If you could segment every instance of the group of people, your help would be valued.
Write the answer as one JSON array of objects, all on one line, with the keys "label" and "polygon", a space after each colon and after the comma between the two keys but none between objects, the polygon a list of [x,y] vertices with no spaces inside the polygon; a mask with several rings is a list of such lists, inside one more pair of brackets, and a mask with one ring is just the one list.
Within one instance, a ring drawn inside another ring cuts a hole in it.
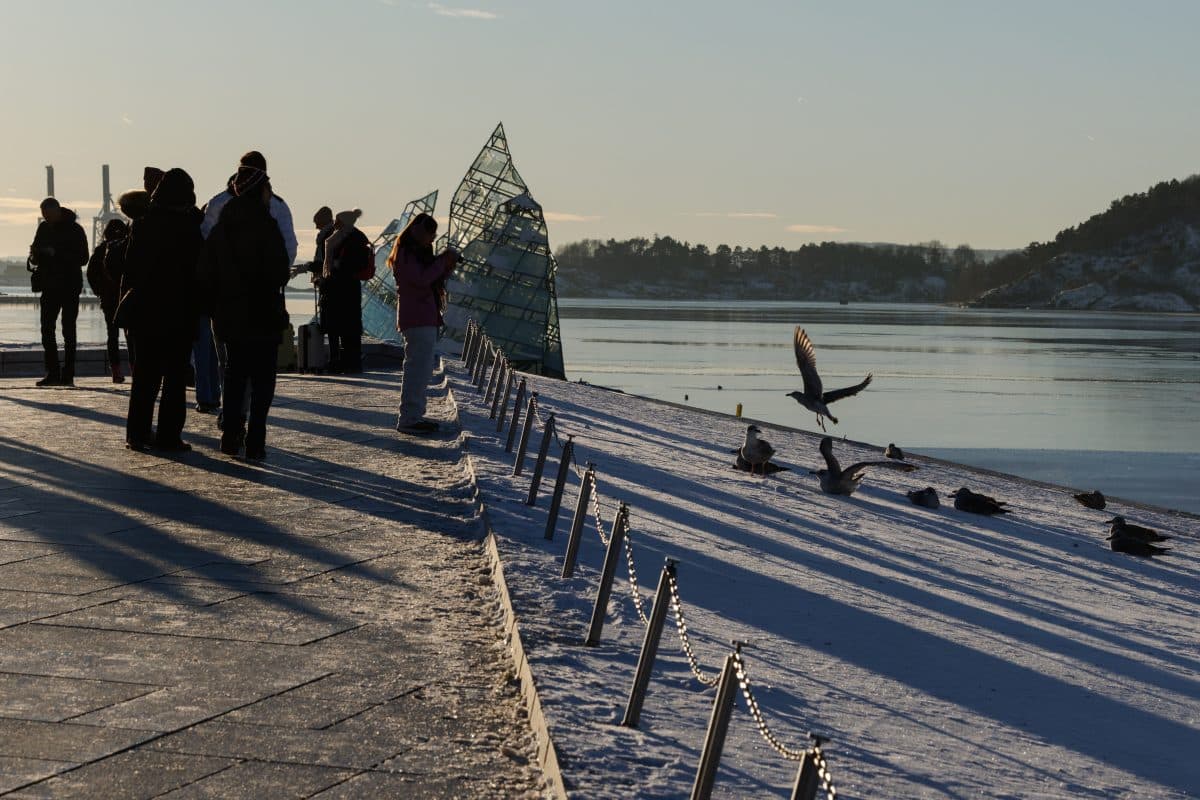
[{"label": "group of people", "polygon": [[[143,189],[124,193],[117,203],[131,223],[112,219],[89,259],[86,236],[74,213],[49,197],[41,203],[42,219],[29,252],[35,291],[41,292],[41,328],[46,371],[38,386],[73,386],[77,342],[76,323],[83,280],[82,265],[104,313],[113,382],[123,383],[118,333],[125,332],[132,375],[125,444],[130,450],[190,451],[183,437],[188,379],[194,373],[198,411],[219,411],[220,451],[254,460],[266,458],[266,421],[274,396],[278,351],[289,322],[283,288],[294,276],[308,270],[318,291],[319,325],[329,340],[331,371],[354,374],[362,370],[361,276],[374,264],[370,242],[355,224],[362,212],[356,209],[335,214],[323,206],[312,219],[319,232],[313,261],[293,269],[297,246],[290,208],[274,192],[261,152],[246,152],[224,189],[199,209],[192,179],[183,169],[145,168]],[[406,343],[398,431],[420,435],[438,430],[437,423],[425,417],[425,398],[445,303],[445,283],[459,258],[453,249],[434,256],[437,222],[421,213],[401,233],[387,259],[397,284],[397,327]],[[65,359],[59,363],[54,325],[61,313]]]}]

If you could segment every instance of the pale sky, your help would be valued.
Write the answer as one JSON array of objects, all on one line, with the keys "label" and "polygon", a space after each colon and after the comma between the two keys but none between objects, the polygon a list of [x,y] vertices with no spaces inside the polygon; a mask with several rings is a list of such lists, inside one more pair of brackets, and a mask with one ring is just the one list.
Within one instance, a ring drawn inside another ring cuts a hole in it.
[{"label": "pale sky", "polygon": [[1103,210],[1115,197],[1200,171],[1199,1],[1056,0],[775,2],[504,0],[342,0],[138,1],[0,0],[0,75],[5,118],[0,129],[0,255],[24,255],[33,234],[48,163],[56,167],[56,195],[89,221],[99,205],[101,163],[111,164],[114,194],[139,185],[143,165],[180,166],[192,173],[201,202],[219,190],[244,150],[263,150],[276,191],[290,203],[304,243],[314,209],[362,207],[367,230],[384,225],[411,199],[438,187],[444,218],[452,190],[496,123],[503,121],[518,168],[549,215],[551,243],[660,233],[695,242],[794,247],[821,240],[967,243],[980,248],[1021,247]]}]

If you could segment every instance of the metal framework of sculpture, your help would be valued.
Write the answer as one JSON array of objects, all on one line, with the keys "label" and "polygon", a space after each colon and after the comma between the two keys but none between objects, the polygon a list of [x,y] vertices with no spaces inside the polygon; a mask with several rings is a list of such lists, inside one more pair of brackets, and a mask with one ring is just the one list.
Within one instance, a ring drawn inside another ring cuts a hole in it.
[{"label": "metal framework of sculpture", "polygon": [[565,378],[555,284],[556,263],[549,245],[544,214],[513,165],[502,125],[498,125],[459,185],[452,200],[447,242],[460,250],[464,259],[447,285],[450,301],[444,317],[448,336],[461,340],[469,319],[475,318],[518,368],[552,377]]},{"label": "metal framework of sculpture", "polygon": [[364,284],[362,295],[362,318],[364,332],[376,338],[387,341],[400,342],[402,338],[396,329],[396,289],[394,277],[386,262],[395,240],[413,217],[422,212],[433,214],[439,192],[435,190],[422,197],[408,203],[400,216],[390,222],[373,242],[376,264],[375,276]]}]

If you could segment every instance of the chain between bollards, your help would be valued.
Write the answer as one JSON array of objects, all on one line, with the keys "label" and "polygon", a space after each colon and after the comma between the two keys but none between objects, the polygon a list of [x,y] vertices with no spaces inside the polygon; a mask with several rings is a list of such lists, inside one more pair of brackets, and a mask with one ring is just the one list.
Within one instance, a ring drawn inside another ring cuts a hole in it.
[{"label": "chain between bollards", "polygon": [[525,401],[526,387],[526,381],[523,377],[519,384],[515,399],[513,406],[512,419],[507,438],[505,451],[510,454],[513,449],[514,439],[519,422],[522,405]]},{"label": "chain between bollards", "polygon": [[513,476],[519,476],[523,471],[524,461],[531,432],[534,426],[538,393],[532,392],[529,399],[513,469]]},{"label": "chain between bollards", "polygon": [[642,708],[652,672],[670,602],[669,586],[676,569],[676,561],[667,557],[660,576],[651,613],[647,624],[631,690],[622,722],[623,726],[637,728]]},{"label": "chain between bollards", "polygon": [[711,795],[724,745],[737,687],[734,662],[736,653],[740,652],[741,642],[734,642],[735,651],[727,656],[720,678],[691,795],[691,800],[708,800]]},{"label": "chain between bollards", "polygon": [[585,645],[592,646],[599,644],[600,638],[608,607],[613,582],[622,550],[625,530],[627,522],[628,506],[622,501],[614,519],[612,531],[602,570],[600,582]]},{"label": "chain between bollards", "polygon": [[551,442],[555,435],[555,416],[552,411],[544,424],[543,437],[537,456],[528,494],[526,505],[533,506],[535,504]]},{"label": "chain between bollards", "polygon": [[544,539],[552,541],[556,529],[562,498],[568,475],[574,447],[573,436],[568,434],[568,439],[563,448],[560,459],[544,534]]},{"label": "chain between bollards", "polygon": [[581,479],[581,484],[564,558],[561,577],[568,578],[573,575],[584,528],[586,524],[589,511],[588,507],[594,481],[594,465],[588,461],[586,471]]}]

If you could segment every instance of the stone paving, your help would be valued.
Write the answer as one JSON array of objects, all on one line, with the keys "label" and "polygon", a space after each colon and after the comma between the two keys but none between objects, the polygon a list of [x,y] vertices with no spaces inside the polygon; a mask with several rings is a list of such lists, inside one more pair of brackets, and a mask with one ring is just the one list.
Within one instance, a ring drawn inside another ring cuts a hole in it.
[{"label": "stone paving", "polygon": [[[184,437],[195,450],[170,457],[129,452],[122,445],[128,389],[94,378],[79,379],[77,389],[34,389],[30,378],[0,380],[0,796],[18,798],[543,797],[544,789],[500,626],[501,619],[481,544],[482,532],[455,431],[423,440],[401,436],[392,429],[399,382],[396,373],[374,372],[359,377],[281,376],[268,431],[268,459],[259,464],[220,455],[214,417],[190,412]],[[431,414],[447,419],[453,414],[444,383],[432,388]]]}]

